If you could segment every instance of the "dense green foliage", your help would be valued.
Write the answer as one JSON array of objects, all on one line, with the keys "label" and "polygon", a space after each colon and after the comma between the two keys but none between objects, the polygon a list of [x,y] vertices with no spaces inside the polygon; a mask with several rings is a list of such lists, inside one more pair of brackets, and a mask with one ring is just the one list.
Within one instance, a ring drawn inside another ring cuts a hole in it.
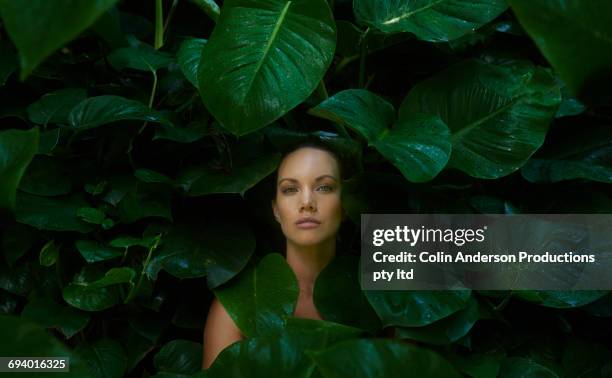
[{"label": "dense green foliage", "polygon": [[[612,111],[609,91],[612,74],[612,5],[609,1],[551,0],[534,1],[400,0],[214,0],[27,0],[0,0],[0,273],[0,356],[70,356],[73,376],[347,377],[450,376],[499,377],[611,376],[612,296],[606,292],[471,292],[363,292],[358,284],[359,220],[361,213],[612,213]],[[296,279],[283,257],[283,237],[270,208],[276,167],[283,147],[311,136],[332,144],[352,160],[351,175],[343,184],[343,204],[349,216],[339,233],[338,256],[318,277],[314,302],[326,321],[292,318],[298,291]],[[202,335],[207,309],[215,294],[248,338],[227,348],[208,371],[201,371]]]}]

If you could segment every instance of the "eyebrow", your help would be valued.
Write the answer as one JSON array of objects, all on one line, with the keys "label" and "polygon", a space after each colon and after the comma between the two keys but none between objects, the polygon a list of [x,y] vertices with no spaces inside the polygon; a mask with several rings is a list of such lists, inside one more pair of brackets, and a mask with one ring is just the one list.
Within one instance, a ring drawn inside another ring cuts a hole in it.
[{"label": "eyebrow", "polygon": [[[330,178],[334,180],[335,181],[337,181],[335,177],[331,175],[321,175],[314,180],[317,181],[317,182],[322,180],[325,178]],[[282,181],[287,180],[293,182],[297,182],[299,181],[293,178],[283,178],[278,181],[278,184],[279,186]]]}]

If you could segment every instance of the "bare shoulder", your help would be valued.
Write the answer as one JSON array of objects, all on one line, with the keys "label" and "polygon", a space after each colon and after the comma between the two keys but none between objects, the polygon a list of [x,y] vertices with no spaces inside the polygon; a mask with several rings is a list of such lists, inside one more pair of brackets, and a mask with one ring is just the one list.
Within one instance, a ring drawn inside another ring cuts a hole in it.
[{"label": "bare shoulder", "polygon": [[203,356],[203,368],[208,369],[221,351],[233,343],[242,339],[242,334],[224,307],[215,297],[210,306],[204,331]]}]

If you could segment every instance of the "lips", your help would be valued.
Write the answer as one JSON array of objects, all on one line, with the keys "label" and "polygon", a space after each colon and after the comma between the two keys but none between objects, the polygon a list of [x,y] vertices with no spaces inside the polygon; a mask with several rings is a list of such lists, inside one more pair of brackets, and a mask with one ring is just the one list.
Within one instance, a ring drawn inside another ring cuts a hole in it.
[{"label": "lips", "polygon": [[306,217],[308,218],[303,218],[299,219],[296,223],[296,226],[299,228],[306,229],[315,228],[319,226],[321,222],[311,217]]}]

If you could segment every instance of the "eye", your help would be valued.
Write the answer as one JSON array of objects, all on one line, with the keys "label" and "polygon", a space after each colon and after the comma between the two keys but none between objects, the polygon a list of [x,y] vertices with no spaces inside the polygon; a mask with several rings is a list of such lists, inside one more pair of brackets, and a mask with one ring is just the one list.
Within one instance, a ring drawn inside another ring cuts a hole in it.
[{"label": "eye", "polygon": [[333,187],[329,185],[322,185],[319,187],[322,191],[326,192],[330,192],[333,191]]},{"label": "eye", "polygon": [[286,194],[292,192],[296,192],[297,190],[297,188],[293,187],[286,187],[288,188],[284,188],[280,191],[284,194]]}]

